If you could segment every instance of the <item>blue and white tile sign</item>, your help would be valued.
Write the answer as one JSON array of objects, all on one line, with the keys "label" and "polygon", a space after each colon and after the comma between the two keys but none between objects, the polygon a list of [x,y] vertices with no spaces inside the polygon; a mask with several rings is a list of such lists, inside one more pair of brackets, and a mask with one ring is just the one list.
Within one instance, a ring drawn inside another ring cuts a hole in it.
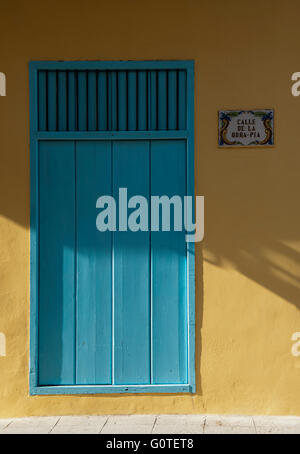
[{"label": "blue and white tile sign", "polygon": [[218,130],[218,145],[223,148],[232,147],[262,147],[274,145],[274,110],[270,109],[260,109],[258,110],[226,110],[218,112],[218,121],[219,125]]}]

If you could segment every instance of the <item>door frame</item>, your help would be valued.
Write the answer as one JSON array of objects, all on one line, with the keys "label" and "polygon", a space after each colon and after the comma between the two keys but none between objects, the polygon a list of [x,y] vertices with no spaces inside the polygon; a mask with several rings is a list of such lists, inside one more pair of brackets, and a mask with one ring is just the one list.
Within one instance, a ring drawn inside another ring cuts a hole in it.
[{"label": "door frame", "polygon": [[[30,61],[29,66],[30,110],[30,352],[29,385],[30,395],[79,394],[120,393],[196,393],[195,371],[195,243],[187,243],[187,280],[186,284],[187,292],[188,340],[188,384],[140,385],[74,385],[40,386],[38,382],[38,311],[39,273],[39,229],[38,190],[39,186],[38,171],[38,150],[39,142],[43,140],[82,140],[133,139],[137,140],[170,139],[185,139],[187,144],[187,195],[195,196],[194,183],[194,60],[186,60],[156,61]],[[178,130],[170,131],[140,131],[70,132],[38,132],[37,102],[38,98],[38,70],[57,70],[149,70],[154,69],[158,70],[185,69],[187,73],[187,128],[183,131]]]}]

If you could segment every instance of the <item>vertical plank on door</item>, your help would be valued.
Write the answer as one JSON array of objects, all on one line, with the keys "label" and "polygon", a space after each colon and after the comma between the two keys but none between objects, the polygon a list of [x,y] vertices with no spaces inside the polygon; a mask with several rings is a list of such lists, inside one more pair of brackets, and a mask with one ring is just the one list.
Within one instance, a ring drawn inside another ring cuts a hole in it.
[{"label": "vertical plank on door", "polygon": [[127,130],[127,76],[126,71],[119,71],[118,74],[118,130],[123,131]]},{"label": "vertical plank on door", "polygon": [[38,127],[39,131],[46,131],[47,127],[47,95],[46,91],[47,85],[47,75],[46,71],[39,71],[38,74]]},{"label": "vertical plank on door", "polygon": [[159,70],[161,71],[158,71],[158,129],[161,130],[166,130],[167,128],[167,72],[163,70]]},{"label": "vertical plank on door", "polygon": [[150,71],[150,90],[149,88],[150,94],[150,125],[149,129],[152,130],[156,130],[157,128],[157,72],[155,71]]},{"label": "vertical plank on door", "polygon": [[185,130],[187,126],[186,124],[187,108],[187,85],[186,87],[187,82],[186,71],[184,70],[179,70],[178,73],[178,129],[181,130]]},{"label": "vertical plank on door", "polygon": [[71,131],[75,131],[77,128],[77,101],[78,103],[77,96],[77,79],[75,71],[69,71],[68,74],[68,116],[67,114],[68,120],[68,130]]},{"label": "vertical plank on door", "polygon": [[57,72],[52,70],[48,72],[47,84],[47,88],[48,94],[47,92],[48,108],[47,116],[48,120],[48,130],[51,131],[56,131],[57,127]]},{"label": "vertical plank on door", "polygon": [[[113,245],[114,251],[114,378],[115,384],[144,384],[150,382],[150,319],[149,284],[149,232],[134,232],[128,231],[117,231],[114,235]],[[121,142],[113,142],[113,177],[114,197],[118,198],[119,188],[128,188],[128,198],[134,195],[139,195],[149,198],[149,142],[143,141],[123,141]],[[129,215],[134,209],[129,209]]]},{"label": "vertical plank on door", "polygon": [[101,209],[96,209],[96,201],[101,196],[111,194],[111,143],[107,141],[81,141],[76,143],[76,185],[77,265],[77,372],[76,384],[111,384],[111,312],[112,280],[111,231],[101,232],[96,229],[96,218]]},{"label": "vertical plank on door", "polygon": [[114,131],[118,129],[118,117],[117,113],[118,101],[118,93],[117,76],[117,72],[115,71],[111,71],[108,73],[109,77],[108,81],[109,83],[109,90],[108,88],[109,98],[108,102],[109,110],[109,129]]},{"label": "vertical plank on door", "polygon": [[[174,232],[173,225],[173,212],[171,208],[171,232],[165,231],[151,232],[152,276],[152,325],[153,383],[187,383],[187,324],[186,315],[187,311],[186,302],[186,247],[184,231],[180,232]],[[151,195],[157,196],[166,195],[170,197],[177,195],[183,197],[186,193],[186,141],[164,140],[164,141],[151,141]]]},{"label": "vertical plank on door", "polygon": [[87,86],[88,95],[87,96],[88,100],[87,101],[88,107],[87,112],[88,110],[88,130],[91,131],[96,131],[97,127],[97,76],[96,71],[88,71]]},{"label": "vertical plank on door", "polygon": [[137,75],[136,71],[128,71],[128,130],[131,131],[135,131],[137,128]]},{"label": "vertical plank on door", "polygon": [[66,71],[58,71],[58,97],[57,95],[58,101],[58,130],[61,131],[66,131],[67,127],[67,75]]},{"label": "vertical plank on door", "polygon": [[75,274],[74,263],[75,229],[75,179],[74,156],[74,142],[58,141],[46,141],[40,143],[39,150],[39,238],[40,244],[39,255],[40,259],[39,264],[39,367],[38,380],[40,385],[66,385],[75,383],[75,306],[74,291],[75,285],[74,278]]},{"label": "vertical plank on door", "polygon": [[146,130],[147,128],[147,72],[145,71],[138,71],[138,130]]},{"label": "vertical plank on door", "polygon": [[87,107],[87,72],[85,71],[78,71],[78,123],[78,127],[79,131],[86,131],[87,129],[87,112],[88,114]]},{"label": "vertical plank on door", "polygon": [[177,71],[173,70],[169,70],[171,71],[168,71],[168,129],[171,130],[176,130],[177,128]]},{"label": "vertical plank on door", "polygon": [[108,90],[107,83],[107,72],[103,71],[99,71],[98,74],[98,84],[97,88],[98,104],[98,130],[103,131],[108,129],[108,105],[107,98],[108,100],[107,91]]}]

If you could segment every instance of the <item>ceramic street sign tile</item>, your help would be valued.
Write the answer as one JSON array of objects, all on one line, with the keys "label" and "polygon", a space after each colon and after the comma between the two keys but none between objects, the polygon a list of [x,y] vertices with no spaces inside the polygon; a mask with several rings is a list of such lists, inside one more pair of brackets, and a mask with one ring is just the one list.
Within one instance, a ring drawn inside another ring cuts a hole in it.
[{"label": "ceramic street sign tile", "polygon": [[257,147],[274,146],[274,110],[270,109],[259,109],[257,110],[223,110],[218,112],[218,145],[223,148],[232,147]]}]

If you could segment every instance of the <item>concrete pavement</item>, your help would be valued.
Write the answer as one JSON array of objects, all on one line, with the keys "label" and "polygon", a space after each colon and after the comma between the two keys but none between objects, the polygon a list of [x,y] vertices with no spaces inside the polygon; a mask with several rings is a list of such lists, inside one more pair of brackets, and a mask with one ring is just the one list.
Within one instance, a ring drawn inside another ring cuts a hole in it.
[{"label": "concrete pavement", "polygon": [[0,434],[154,434],[277,434],[300,434],[300,417],[260,416],[192,415],[110,415],[106,416],[60,416],[5,419],[0,419]]}]

